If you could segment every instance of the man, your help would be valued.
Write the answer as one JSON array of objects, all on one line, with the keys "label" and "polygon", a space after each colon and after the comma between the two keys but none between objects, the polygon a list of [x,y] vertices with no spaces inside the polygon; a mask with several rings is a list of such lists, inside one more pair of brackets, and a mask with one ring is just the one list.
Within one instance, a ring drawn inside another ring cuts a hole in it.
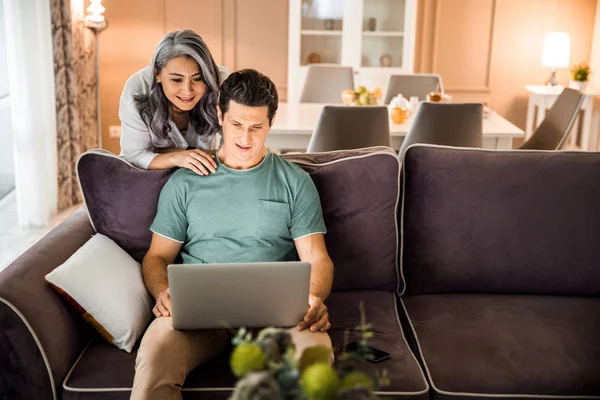
[{"label": "man", "polygon": [[176,331],[172,328],[167,268],[180,252],[185,263],[257,262],[294,260],[297,254],[301,260],[312,263],[308,311],[303,321],[290,331],[299,355],[303,348],[317,344],[331,348],[331,340],[326,332],[330,326],[325,300],[331,291],[333,276],[333,264],[327,253],[323,235],[325,230],[318,194],[310,176],[296,166],[271,153],[264,145],[278,106],[278,95],[274,84],[269,78],[254,70],[243,70],[232,73],[221,86],[219,94],[218,116],[223,133],[223,143],[216,155],[217,170],[208,176],[201,177],[186,168],[175,172],[161,192],[157,214],[151,228],[153,234],[150,248],[143,261],[143,274],[146,287],[157,301],[153,311],[157,318],[151,323],[142,340],[137,357],[132,399],[179,399],[181,386],[192,369],[216,355],[226,347],[229,338],[225,330]]}]

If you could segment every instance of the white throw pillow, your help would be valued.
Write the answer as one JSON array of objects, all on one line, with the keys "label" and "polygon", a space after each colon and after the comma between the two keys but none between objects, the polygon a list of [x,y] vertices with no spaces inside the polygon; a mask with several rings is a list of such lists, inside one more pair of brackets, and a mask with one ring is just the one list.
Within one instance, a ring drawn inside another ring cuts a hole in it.
[{"label": "white throw pillow", "polygon": [[114,242],[103,234],[96,234],[79,249],[64,263],[46,275],[46,279],[60,295],[64,297],[106,340],[121,349],[130,352],[138,339],[144,332],[151,316],[153,301],[144,284],[140,265]]}]

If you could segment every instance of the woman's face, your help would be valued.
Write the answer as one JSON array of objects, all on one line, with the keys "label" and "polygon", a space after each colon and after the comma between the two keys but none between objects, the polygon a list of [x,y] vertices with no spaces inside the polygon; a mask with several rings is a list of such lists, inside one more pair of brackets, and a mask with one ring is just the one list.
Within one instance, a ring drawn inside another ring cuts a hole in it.
[{"label": "woman's face", "polygon": [[205,93],[207,86],[204,82],[198,65],[195,60],[184,56],[180,56],[169,60],[157,76],[157,80],[162,86],[165,95],[174,107],[175,111],[179,111],[186,112],[194,108],[194,107]]}]

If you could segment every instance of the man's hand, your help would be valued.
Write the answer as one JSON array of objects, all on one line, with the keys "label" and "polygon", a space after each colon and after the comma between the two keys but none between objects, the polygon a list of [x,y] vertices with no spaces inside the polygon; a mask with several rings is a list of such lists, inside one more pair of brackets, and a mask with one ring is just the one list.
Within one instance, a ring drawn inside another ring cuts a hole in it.
[{"label": "man's hand", "polygon": [[331,326],[327,309],[322,299],[311,294],[309,297],[309,309],[303,320],[297,327],[299,331],[309,328],[313,332],[326,332]]},{"label": "man's hand", "polygon": [[311,263],[311,270],[309,295],[309,309],[303,321],[297,326],[300,331],[309,328],[313,332],[325,332],[332,326],[329,322],[329,316],[324,302],[327,298],[332,288],[334,270],[333,263],[328,255],[323,234],[321,232],[297,238],[294,242],[300,260]]},{"label": "man's hand", "polygon": [[156,299],[156,303],[152,311],[156,317],[167,317],[171,315],[171,307],[169,287],[159,293]]}]

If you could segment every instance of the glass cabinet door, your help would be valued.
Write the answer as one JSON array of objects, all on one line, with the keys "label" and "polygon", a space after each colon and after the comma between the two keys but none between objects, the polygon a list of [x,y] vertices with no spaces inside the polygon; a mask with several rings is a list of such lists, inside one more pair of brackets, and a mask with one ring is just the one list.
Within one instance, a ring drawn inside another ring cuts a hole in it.
[{"label": "glass cabinet door", "polygon": [[313,63],[326,63],[341,64],[342,38],[344,0],[302,0],[301,38],[300,65],[305,65]]},{"label": "glass cabinet door", "polygon": [[405,20],[406,0],[364,0],[362,28],[362,43],[361,66],[366,67],[393,67],[398,68],[403,67],[403,53],[405,30]]}]

